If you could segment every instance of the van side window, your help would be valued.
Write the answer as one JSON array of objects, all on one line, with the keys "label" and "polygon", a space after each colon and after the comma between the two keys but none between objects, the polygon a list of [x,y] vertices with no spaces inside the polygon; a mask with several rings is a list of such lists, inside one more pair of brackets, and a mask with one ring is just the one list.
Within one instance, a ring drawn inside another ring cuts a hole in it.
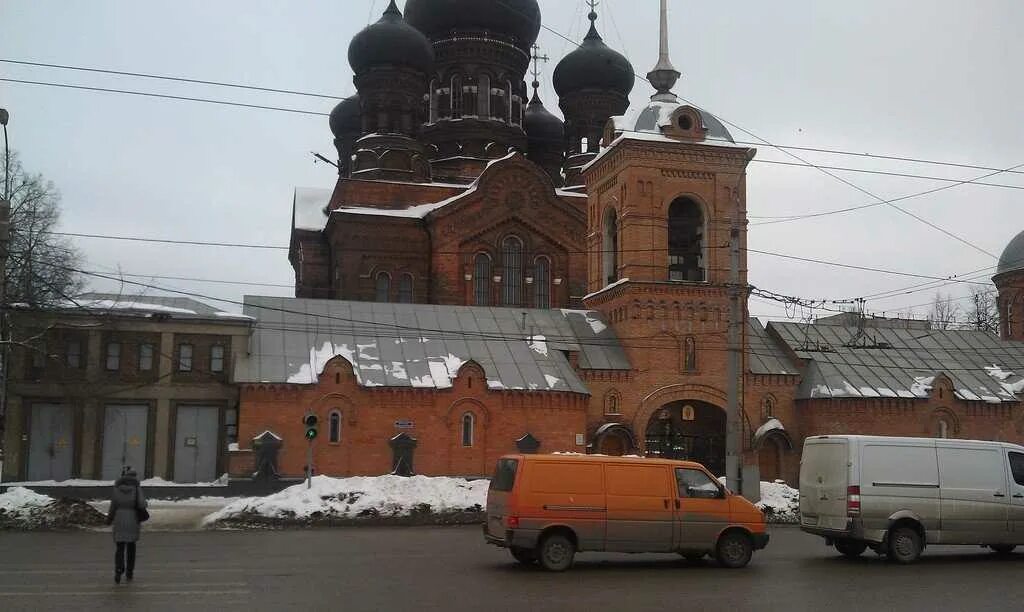
[{"label": "van side window", "polygon": [[518,465],[518,461],[514,459],[500,459],[497,464],[494,476],[491,481],[489,488],[495,491],[512,491],[515,483]]},{"label": "van side window", "polygon": [[1010,466],[1014,481],[1019,485],[1024,486],[1024,453],[1014,452],[1010,452],[1009,455]]},{"label": "van side window", "polygon": [[678,494],[680,498],[691,498],[714,499],[723,497],[722,491],[719,485],[710,478],[707,474],[700,470],[688,468],[676,468],[676,477],[678,488]]}]

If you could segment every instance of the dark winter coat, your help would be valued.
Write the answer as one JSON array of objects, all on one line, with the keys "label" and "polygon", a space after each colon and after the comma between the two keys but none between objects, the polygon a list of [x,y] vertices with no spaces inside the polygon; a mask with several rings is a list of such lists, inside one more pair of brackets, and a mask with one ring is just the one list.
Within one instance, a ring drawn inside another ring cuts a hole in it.
[{"label": "dark winter coat", "polygon": [[136,478],[123,477],[115,482],[111,498],[111,503],[107,518],[108,524],[113,524],[113,535],[115,542],[137,542],[140,534],[140,525],[137,514],[137,509],[146,509],[147,503],[139,482]]}]

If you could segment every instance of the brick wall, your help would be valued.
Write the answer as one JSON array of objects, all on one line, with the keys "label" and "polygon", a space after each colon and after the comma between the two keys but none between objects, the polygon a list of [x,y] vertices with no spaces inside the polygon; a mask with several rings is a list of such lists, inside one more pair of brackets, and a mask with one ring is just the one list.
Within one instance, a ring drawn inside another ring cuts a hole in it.
[{"label": "brick wall", "polygon": [[[488,476],[500,455],[516,452],[515,440],[529,432],[542,441],[540,452],[569,451],[583,452],[584,448],[575,445],[575,434],[585,434],[586,397],[562,393],[489,391],[481,371],[470,363],[463,367],[451,390],[360,388],[345,359],[335,358],[326,366],[318,384],[305,386],[289,385],[244,385],[241,390],[240,440],[244,449],[254,437],[268,429],[284,439],[278,466],[284,476],[301,476],[306,462],[306,447],[302,417],[308,409],[320,418],[319,436],[314,443],[314,465],[318,473],[338,476],[387,474],[393,468],[389,440],[403,431],[419,441],[413,460],[416,473],[430,475]],[[461,425],[464,414],[472,414],[475,421],[472,445],[463,447]],[[340,443],[330,442],[330,414],[337,410],[342,419]]]}]

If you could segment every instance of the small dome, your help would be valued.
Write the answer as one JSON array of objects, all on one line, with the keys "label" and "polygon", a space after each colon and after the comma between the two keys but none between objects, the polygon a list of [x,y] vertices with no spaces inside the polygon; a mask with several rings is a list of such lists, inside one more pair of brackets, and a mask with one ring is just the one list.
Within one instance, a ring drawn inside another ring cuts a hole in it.
[{"label": "small dome", "polygon": [[524,127],[529,144],[550,145],[559,145],[564,146],[565,133],[564,128],[564,122],[546,109],[539,97],[535,92],[524,114]]},{"label": "small dome", "polygon": [[1014,238],[1010,242],[1001,255],[998,265],[996,275],[1012,272],[1019,271],[1024,271],[1024,232],[1021,232]]},{"label": "small dome", "polygon": [[703,127],[706,131],[705,138],[709,140],[726,141],[731,144],[735,142],[727,128],[712,114],[699,108],[678,102],[670,102],[653,100],[643,107],[634,110],[624,116],[612,118],[615,130],[630,133],[645,133],[662,134],[662,129],[671,125],[673,114],[681,107],[686,106],[693,109],[699,116]]},{"label": "small dome", "polygon": [[635,76],[631,65],[625,57],[605,44],[597,31],[595,23],[596,14],[591,13],[591,28],[583,43],[559,62],[553,74],[554,87],[559,97],[587,89],[610,90],[628,96],[634,85]]},{"label": "small dome", "polygon": [[348,49],[348,60],[357,76],[375,65],[397,65],[409,67],[425,73],[430,71],[434,60],[433,47],[429,40],[419,31],[404,20],[394,1],[392,0],[379,21],[363,29],[352,40]]},{"label": "small dome", "polygon": [[331,112],[329,118],[330,129],[336,138],[342,138],[346,135],[361,132],[361,115],[360,100],[358,94],[343,99]]},{"label": "small dome", "polygon": [[503,35],[513,40],[519,49],[529,52],[539,33],[541,25],[541,13],[536,0],[407,0],[405,7],[407,22],[434,40],[439,39],[454,31],[485,31],[495,35]]}]

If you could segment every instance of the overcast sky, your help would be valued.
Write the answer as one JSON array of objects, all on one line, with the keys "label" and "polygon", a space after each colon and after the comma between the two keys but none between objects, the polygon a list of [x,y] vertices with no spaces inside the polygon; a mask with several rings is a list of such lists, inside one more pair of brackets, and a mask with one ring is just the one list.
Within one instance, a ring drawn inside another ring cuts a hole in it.
[{"label": "overcast sky", "polygon": [[[683,74],[676,93],[772,143],[917,157],[997,168],[1024,164],[1024,123],[1021,118],[1024,3],[1017,0],[730,1],[669,0],[672,59]],[[11,111],[10,140],[27,168],[55,182],[63,194],[64,230],[74,232],[287,245],[294,186],[333,188],[336,169],[312,160],[310,150],[335,157],[326,117],[0,82],[0,105]],[[355,93],[345,52],[352,36],[383,11],[387,0],[179,0],[172,2],[129,0],[0,0],[0,57],[239,83],[341,96]],[[749,171],[750,248],[941,277],[989,267],[1010,239],[1024,228],[1021,189],[967,185],[899,203],[904,208],[979,247],[974,249],[888,206],[820,218],[762,225],[769,218],[869,204],[873,198],[813,169],[754,162]],[[281,284],[280,288],[156,280],[152,283],[237,301],[245,293],[289,295],[293,275],[285,252],[143,244],[80,239],[89,270]],[[779,293],[831,300],[864,296],[924,281],[750,254],[751,283]],[[1,77],[139,90],[329,113],[333,100],[2,64]],[[603,0],[599,27],[607,43],[626,54],[640,75],[656,63],[658,0]],[[799,152],[813,163],[962,179],[977,178],[983,171]],[[544,25],[577,41],[586,31],[583,0],[541,0]],[[942,182],[841,172],[841,176],[885,199],[946,185]],[[869,301],[869,310],[926,312],[934,291]],[[538,41],[555,61],[572,46],[547,30]],[[549,84],[554,61],[545,67],[543,98],[553,112],[558,104]],[[782,308],[753,300],[752,314],[783,316]],[[1024,187],[1024,174],[1001,174],[988,181]],[[796,161],[762,144],[758,160]],[[639,79],[631,98],[639,105],[653,92]],[[964,296],[965,284],[942,289]],[[755,139],[732,127],[736,140]]]}]

